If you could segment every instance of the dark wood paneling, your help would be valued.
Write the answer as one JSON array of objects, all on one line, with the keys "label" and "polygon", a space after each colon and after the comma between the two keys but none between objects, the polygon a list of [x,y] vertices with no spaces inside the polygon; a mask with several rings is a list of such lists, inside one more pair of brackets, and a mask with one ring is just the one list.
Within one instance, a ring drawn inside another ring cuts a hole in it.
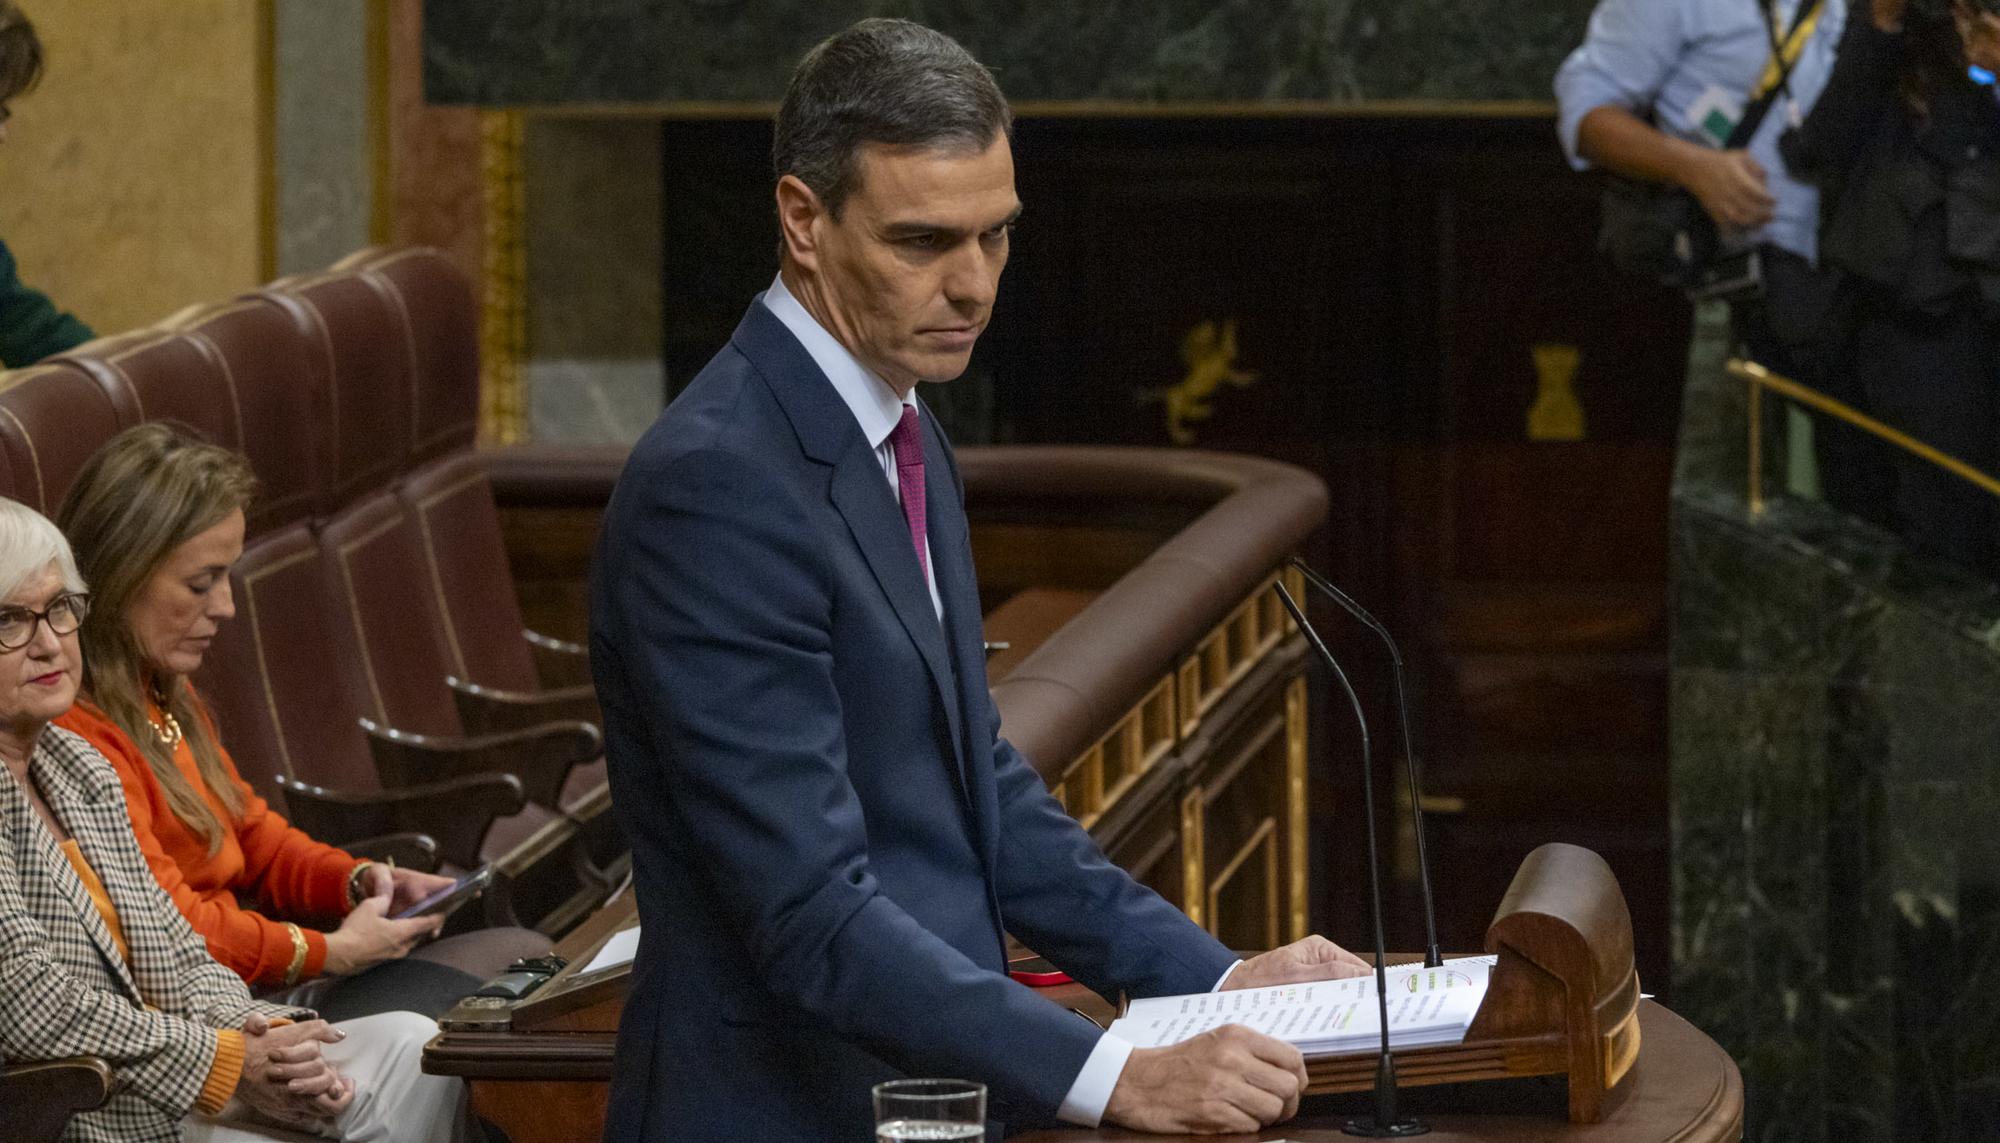
[{"label": "dark wood paneling", "polygon": [[1107,855],[1113,863],[1129,872],[1138,882],[1151,888],[1178,908],[1184,908],[1183,875],[1179,812],[1178,804],[1170,799],[1162,802],[1137,822],[1117,844],[1107,849]]},{"label": "dark wood paneling", "polygon": [[509,506],[501,509],[502,531],[524,621],[531,630],[574,642],[588,641],[588,572],[603,513],[599,508],[553,508]]},{"label": "dark wood paneling", "polygon": [[1205,877],[1210,894],[1205,919],[1211,931],[1227,945],[1242,949],[1270,947],[1283,942],[1285,900],[1279,877],[1286,838],[1286,732],[1283,688],[1273,688],[1262,695],[1209,750],[1203,775]]}]

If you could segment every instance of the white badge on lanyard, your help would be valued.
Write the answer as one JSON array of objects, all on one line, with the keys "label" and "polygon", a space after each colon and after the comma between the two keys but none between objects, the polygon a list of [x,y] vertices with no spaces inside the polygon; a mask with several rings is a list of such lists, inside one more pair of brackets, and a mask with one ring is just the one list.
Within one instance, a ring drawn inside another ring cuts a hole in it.
[{"label": "white badge on lanyard", "polygon": [[1721,86],[1709,86],[1689,107],[1688,116],[1690,128],[1717,148],[1725,145],[1743,114],[1743,105],[1736,96]]}]

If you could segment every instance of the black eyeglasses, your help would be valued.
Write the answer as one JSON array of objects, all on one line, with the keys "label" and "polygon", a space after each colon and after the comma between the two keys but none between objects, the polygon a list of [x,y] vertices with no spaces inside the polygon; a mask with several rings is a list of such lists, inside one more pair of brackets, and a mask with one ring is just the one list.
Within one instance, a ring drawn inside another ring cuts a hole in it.
[{"label": "black eyeglasses", "polygon": [[37,623],[46,622],[51,632],[59,637],[77,632],[89,609],[89,596],[81,593],[67,593],[55,597],[41,612],[17,606],[0,607],[0,651],[14,651],[26,646],[33,640]]}]

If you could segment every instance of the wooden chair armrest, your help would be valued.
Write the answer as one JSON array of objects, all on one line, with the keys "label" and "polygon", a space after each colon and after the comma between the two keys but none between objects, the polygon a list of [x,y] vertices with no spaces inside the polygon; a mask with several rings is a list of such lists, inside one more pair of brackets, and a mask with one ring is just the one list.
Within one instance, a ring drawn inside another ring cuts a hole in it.
[{"label": "wooden chair armrest", "polygon": [[584,722],[601,727],[602,717],[594,689],[588,685],[533,692],[522,692],[482,686],[449,675],[445,681],[452,691],[462,723],[468,733],[476,735],[524,729],[552,722]]},{"label": "wooden chair armrest", "polygon": [[444,860],[467,870],[480,865],[480,848],[494,819],[521,811],[527,802],[519,779],[505,772],[455,776],[445,780],[381,790],[361,791],[329,789],[279,777],[294,823],[314,837],[333,839],[374,836],[397,832],[420,832],[436,839],[437,850]]},{"label": "wooden chair armrest", "polygon": [[529,800],[560,812],[560,792],[572,766],[602,755],[603,736],[596,726],[583,722],[554,722],[519,730],[465,737],[426,736],[398,731],[361,718],[382,784],[394,788],[447,777],[494,773],[516,775]]},{"label": "wooden chair armrest", "polygon": [[424,833],[404,832],[346,842],[339,847],[358,857],[376,861],[391,861],[398,867],[428,873],[436,872],[441,863],[438,842]]},{"label": "wooden chair armrest", "polygon": [[4,1124],[0,1124],[0,1138],[23,1143],[51,1143],[60,1138],[72,1115],[102,1106],[112,1091],[113,1075],[110,1065],[99,1057],[85,1056],[50,1061],[26,1062],[0,1065],[0,1109],[4,1109]]},{"label": "wooden chair armrest", "polygon": [[575,686],[590,686],[591,679],[587,647],[583,644],[559,639],[531,630],[524,630],[522,634],[525,641],[529,644],[537,675],[545,688],[560,689]]}]

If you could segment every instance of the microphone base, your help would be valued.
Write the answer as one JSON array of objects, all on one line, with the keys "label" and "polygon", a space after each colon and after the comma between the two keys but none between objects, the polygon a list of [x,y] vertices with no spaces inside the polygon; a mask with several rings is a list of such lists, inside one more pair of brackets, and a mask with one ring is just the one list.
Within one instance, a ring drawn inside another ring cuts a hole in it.
[{"label": "microphone base", "polygon": [[1396,1138],[1416,1136],[1428,1133],[1431,1128],[1419,1119],[1404,1119],[1384,1125],[1371,1115],[1350,1119],[1341,1128],[1346,1135],[1370,1138]]}]

